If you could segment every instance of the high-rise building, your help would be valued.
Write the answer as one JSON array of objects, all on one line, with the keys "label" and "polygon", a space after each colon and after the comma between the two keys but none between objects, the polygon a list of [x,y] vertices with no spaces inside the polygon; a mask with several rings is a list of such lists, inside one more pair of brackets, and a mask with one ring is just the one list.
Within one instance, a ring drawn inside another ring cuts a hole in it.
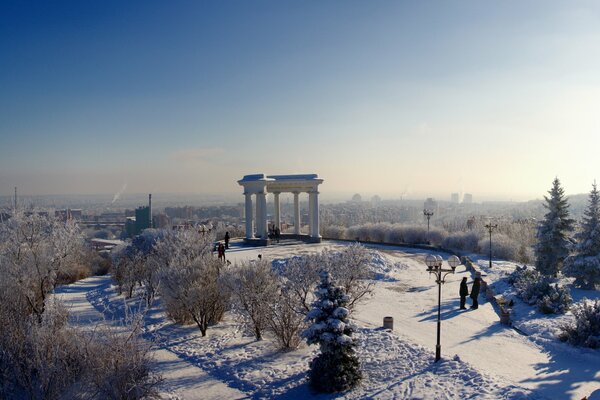
[{"label": "high-rise building", "polygon": [[463,197],[463,203],[469,204],[473,203],[473,198],[472,194],[468,193],[465,193]]},{"label": "high-rise building", "polygon": [[428,210],[432,211],[437,214],[438,212],[438,203],[432,198],[427,198],[424,203],[424,210]]},{"label": "high-rise building", "polygon": [[135,210],[135,235],[140,234],[144,230],[150,228],[150,206],[143,206],[139,207]]},{"label": "high-rise building", "polygon": [[451,196],[451,202],[457,204],[461,201],[460,200],[459,193],[452,193]]}]

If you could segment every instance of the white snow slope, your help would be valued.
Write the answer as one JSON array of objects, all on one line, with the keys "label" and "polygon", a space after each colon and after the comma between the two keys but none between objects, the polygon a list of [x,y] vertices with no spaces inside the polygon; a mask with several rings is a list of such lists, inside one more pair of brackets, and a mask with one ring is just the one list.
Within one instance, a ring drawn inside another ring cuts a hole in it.
[{"label": "white snow slope", "polygon": [[[318,398],[445,399],[580,399],[586,395],[600,396],[600,351],[575,348],[559,342],[548,334],[525,336],[501,324],[491,304],[482,301],[478,310],[458,311],[458,283],[463,276],[471,277],[461,265],[455,275],[448,276],[442,292],[442,361],[434,363],[437,309],[437,285],[424,269],[424,251],[385,246],[372,246],[376,261],[373,266],[377,279],[374,295],[359,306],[353,317],[359,327],[359,355],[365,378],[360,387],[347,392],[329,395],[316,395],[310,392],[306,378],[309,362],[318,349],[313,346],[304,346],[293,352],[279,353],[272,337],[256,343],[229,314],[221,324],[209,328],[207,337],[202,338],[198,329],[193,326],[178,326],[166,319],[159,302],[146,313],[146,338],[155,342],[155,367],[165,378],[162,388],[165,397],[175,399],[285,398],[290,399]],[[74,323],[85,325],[97,323],[117,323],[125,317],[127,309],[139,307],[136,299],[128,301],[117,295],[108,276],[91,278],[57,289],[57,295],[71,306]],[[226,255],[233,262],[257,258],[258,253],[271,261],[346,245],[337,241],[311,245],[285,245],[256,248],[233,247]],[[389,332],[380,328],[384,316],[394,316],[394,331]],[[490,273],[488,280],[501,278],[501,273]],[[504,263],[503,270],[514,268],[510,263]]]}]

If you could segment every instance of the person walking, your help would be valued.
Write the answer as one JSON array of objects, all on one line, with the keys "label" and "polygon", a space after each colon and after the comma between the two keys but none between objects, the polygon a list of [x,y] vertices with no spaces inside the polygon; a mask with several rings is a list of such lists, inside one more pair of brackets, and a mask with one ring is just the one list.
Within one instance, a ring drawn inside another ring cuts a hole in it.
[{"label": "person walking", "polygon": [[459,293],[460,297],[460,309],[466,309],[465,304],[467,295],[469,294],[467,282],[467,277],[463,277],[461,282],[460,285]]},{"label": "person walking", "polygon": [[472,304],[471,308],[474,309],[478,309],[478,297],[480,290],[480,284],[481,278],[477,277],[476,277],[473,283],[470,296],[472,300]]},{"label": "person walking", "polygon": [[224,237],[225,245],[225,249],[229,249],[229,245],[230,237],[228,230],[225,234],[225,239]]}]

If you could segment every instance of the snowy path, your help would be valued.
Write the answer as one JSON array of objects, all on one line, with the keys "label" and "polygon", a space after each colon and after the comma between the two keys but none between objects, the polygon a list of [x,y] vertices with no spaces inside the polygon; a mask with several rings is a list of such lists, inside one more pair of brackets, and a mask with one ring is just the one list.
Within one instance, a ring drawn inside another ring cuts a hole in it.
[{"label": "snowy path", "polygon": [[[171,399],[188,399],[192,400],[199,399],[239,399],[248,397],[243,393],[229,387],[221,381],[213,378],[202,369],[180,358],[172,352],[163,348],[154,348],[153,353],[155,360],[153,368],[160,372],[165,380],[161,388],[165,397]],[[100,304],[93,305],[94,300],[101,300],[94,295],[110,287],[111,276],[94,276],[70,285],[61,287],[56,290],[57,297],[67,304],[72,315],[72,321],[77,325],[90,328],[96,324],[105,322],[106,313],[98,310]],[[107,310],[111,309],[106,305]]]}]

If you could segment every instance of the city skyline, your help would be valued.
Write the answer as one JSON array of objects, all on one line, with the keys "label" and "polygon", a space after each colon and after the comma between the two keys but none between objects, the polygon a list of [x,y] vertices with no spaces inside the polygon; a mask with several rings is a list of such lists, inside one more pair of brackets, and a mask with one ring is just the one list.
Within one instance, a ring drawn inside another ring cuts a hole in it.
[{"label": "city skyline", "polygon": [[236,195],[242,191],[236,181],[246,174],[318,173],[323,180],[323,198],[358,193],[393,198],[406,197],[449,199],[452,192],[472,192],[475,200],[528,200],[544,197],[556,175],[569,195],[588,192],[600,169],[596,150],[600,125],[596,104],[600,104],[600,5],[593,2],[448,3],[376,2],[340,2],[318,3],[264,2],[248,3],[160,2],[46,3],[13,1],[0,4],[0,104],[0,196],[10,196],[15,185],[24,195],[117,193],[125,184],[129,193],[191,193]]}]

